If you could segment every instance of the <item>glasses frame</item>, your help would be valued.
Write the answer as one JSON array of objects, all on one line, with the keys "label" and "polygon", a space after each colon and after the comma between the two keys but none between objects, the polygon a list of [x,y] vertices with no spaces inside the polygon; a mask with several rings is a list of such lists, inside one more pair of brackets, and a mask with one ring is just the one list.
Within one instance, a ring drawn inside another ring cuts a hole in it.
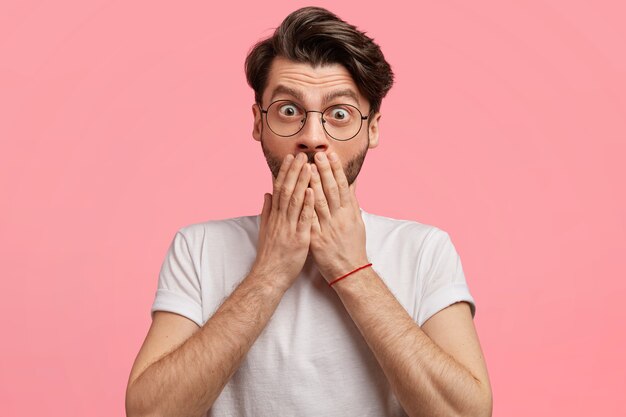
[{"label": "glasses frame", "polygon": [[[262,114],[265,114],[265,120],[268,127],[275,135],[282,137],[291,137],[296,135],[303,129],[307,122],[309,113],[321,113],[320,122],[326,134],[333,139],[339,141],[347,141],[352,139],[358,135],[362,129],[363,121],[368,119],[370,115],[364,116],[356,106],[345,103],[330,105],[321,111],[311,110],[307,110],[296,102],[292,100],[284,99],[280,99],[274,101],[268,105],[267,109],[263,109],[260,104],[257,104]],[[352,137],[345,139],[339,139],[331,135],[327,130],[325,126],[326,122],[324,118],[324,113],[329,109],[337,106],[349,106],[355,109],[360,114],[360,125],[358,130]],[[270,107],[279,102],[288,102],[293,103],[304,109],[304,118],[300,128],[294,133],[290,135],[281,135],[274,131],[268,121],[268,111]]]}]

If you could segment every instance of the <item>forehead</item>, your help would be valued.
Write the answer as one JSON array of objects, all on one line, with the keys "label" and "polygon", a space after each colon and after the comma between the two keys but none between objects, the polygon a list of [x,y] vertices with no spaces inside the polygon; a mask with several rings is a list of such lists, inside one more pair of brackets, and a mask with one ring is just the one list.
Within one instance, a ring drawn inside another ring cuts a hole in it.
[{"label": "forehead", "polygon": [[[343,65],[335,63],[314,67],[307,63],[302,63],[289,60],[283,57],[276,57],[273,61],[268,75],[267,84],[263,96],[263,102],[268,104],[272,98],[278,94],[284,94],[285,90],[292,90],[301,94],[300,98],[305,104],[314,105],[322,104],[324,98],[336,92],[352,92],[354,97],[351,101],[357,101],[357,105],[367,102],[361,94],[350,73]],[[349,98],[347,94],[341,96]]]}]

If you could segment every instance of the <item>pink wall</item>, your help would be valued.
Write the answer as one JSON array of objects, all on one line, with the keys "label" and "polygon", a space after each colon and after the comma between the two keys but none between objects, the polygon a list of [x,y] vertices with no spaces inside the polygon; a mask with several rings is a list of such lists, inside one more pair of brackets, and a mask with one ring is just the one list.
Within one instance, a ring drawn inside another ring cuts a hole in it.
[{"label": "pink wall", "polygon": [[[161,263],[174,232],[181,226],[210,219],[259,213],[264,192],[271,190],[270,176],[258,143],[251,139],[251,91],[244,82],[243,60],[250,46],[279,23],[300,1],[258,2],[243,7],[241,2],[170,2],[54,1],[17,1],[0,3],[0,250],[2,261],[0,400],[3,416],[122,416],[127,375],[150,322],[149,312]],[[478,306],[476,320],[494,388],[494,416],[561,416],[624,415],[625,345],[626,212],[624,156],[626,152],[626,32],[622,2],[523,1],[386,2],[378,9],[361,1],[319,2],[366,31],[380,43],[398,78],[382,109],[381,145],[369,153],[359,183],[359,203],[370,212],[433,224],[449,232],[461,256],[466,276]]]}]

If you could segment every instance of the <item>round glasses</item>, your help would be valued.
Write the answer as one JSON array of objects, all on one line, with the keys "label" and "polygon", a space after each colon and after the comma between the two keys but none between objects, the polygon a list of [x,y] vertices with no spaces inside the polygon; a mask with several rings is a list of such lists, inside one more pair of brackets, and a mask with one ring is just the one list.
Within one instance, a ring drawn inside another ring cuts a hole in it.
[{"label": "round glasses", "polygon": [[266,110],[261,108],[261,112],[266,114],[266,121],[268,126],[272,132],[279,136],[288,137],[296,135],[304,126],[307,119],[308,113],[320,113],[322,126],[326,133],[335,140],[346,141],[351,139],[358,135],[361,129],[363,120],[367,120],[369,116],[363,116],[357,107],[347,104],[338,104],[330,106],[322,111],[306,110],[298,104],[290,100],[278,100],[271,103]]}]

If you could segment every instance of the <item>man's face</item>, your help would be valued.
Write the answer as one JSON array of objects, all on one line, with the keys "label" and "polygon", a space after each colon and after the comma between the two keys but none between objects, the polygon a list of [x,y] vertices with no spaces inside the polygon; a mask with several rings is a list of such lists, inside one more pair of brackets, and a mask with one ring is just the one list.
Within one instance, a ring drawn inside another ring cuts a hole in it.
[{"label": "man's face", "polygon": [[[291,61],[282,57],[275,57],[268,76],[267,86],[262,97],[262,106],[264,110],[275,100],[290,100],[307,110],[321,111],[332,105],[339,104],[349,104],[357,107],[364,116],[368,115],[370,109],[368,101],[361,95],[349,72],[341,64],[331,64],[315,68],[308,64]],[[346,141],[338,141],[327,135],[321,124],[319,113],[309,113],[304,127],[296,135],[288,137],[278,136],[267,127],[266,120],[255,103],[252,107],[254,118],[253,138],[260,141],[266,160],[274,178],[276,178],[283,160],[287,154],[297,155],[300,151],[308,155],[309,163],[314,163],[315,152],[336,152],[342,162],[347,181],[351,184],[356,180],[366,155],[368,149],[376,147],[378,143],[378,127],[379,113],[374,114],[370,119],[369,127],[366,119],[356,137]]]}]

